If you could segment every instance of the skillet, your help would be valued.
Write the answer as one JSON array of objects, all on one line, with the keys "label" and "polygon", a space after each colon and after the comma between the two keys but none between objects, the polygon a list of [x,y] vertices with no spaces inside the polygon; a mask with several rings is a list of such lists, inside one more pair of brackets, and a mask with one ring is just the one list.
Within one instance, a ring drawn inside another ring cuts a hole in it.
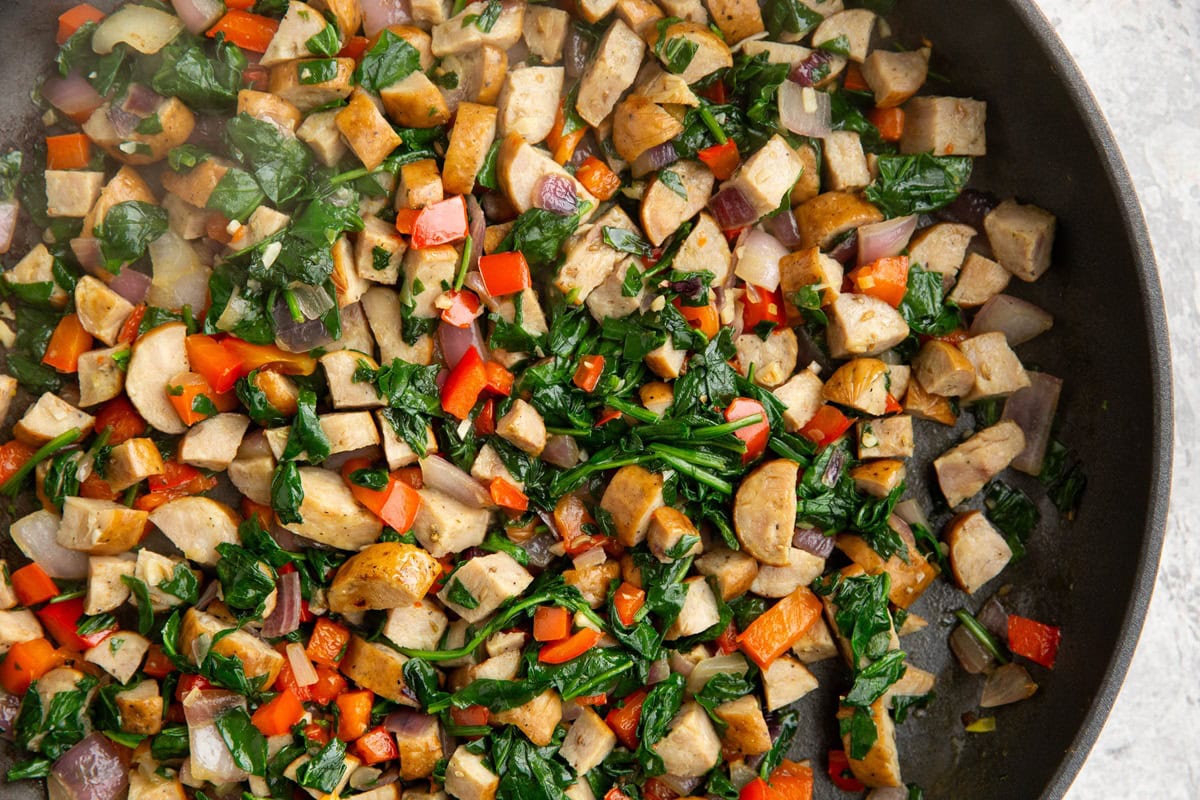
[{"label": "skillet", "polygon": [[[1060,219],[1052,269],[1038,283],[1011,290],[1055,313],[1054,331],[1022,347],[1022,360],[1065,379],[1058,434],[1083,460],[1089,481],[1080,512],[1074,521],[1061,521],[1032,479],[1013,475],[1012,482],[1037,499],[1042,518],[1029,546],[1029,557],[1005,571],[1009,610],[1062,626],[1064,640],[1054,672],[1033,668],[1041,689],[1034,699],[998,710],[996,731],[986,735],[963,734],[962,713],[976,710],[982,680],[957,668],[945,644],[954,611],[965,597],[942,580],[912,609],[931,622],[927,631],[904,640],[912,662],[938,675],[936,702],[897,729],[905,779],[922,785],[928,798],[1058,798],[1064,795],[1097,737],[1126,672],[1148,606],[1163,540],[1170,481],[1172,426],[1170,370],[1165,315],[1152,251],[1136,196],[1109,129],[1077,69],[1045,19],[1030,0],[994,0],[966,5],[942,0],[902,0],[890,19],[903,41],[931,40],[935,51],[933,70],[951,79],[946,93],[988,101],[988,156],[977,160],[972,186],[1049,208]],[[5,0],[5,17],[0,23],[0,72],[8,89],[0,96],[0,144],[27,147],[42,131],[28,91],[53,61],[55,19],[75,0]],[[802,723],[794,754],[824,768],[824,753],[836,744],[833,688],[846,682],[839,664],[817,664],[822,689],[799,702]],[[36,781],[0,786],[0,800],[35,800],[45,794]],[[923,428],[916,462],[923,463],[953,442],[954,433],[932,437]],[[846,797],[826,781],[817,780],[816,799]],[[0,742],[0,775],[13,764],[12,746]],[[13,565],[24,560],[5,536],[0,551]],[[928,502],[925,476],[917,475],[912,494]],[[28,248],[19,234],[6,266]],[[35,501],[23,497],[17,512],[29,511]],[[23,395],[10,418],[30,401]],[[106,11],[114,1],[94,2]]]}]

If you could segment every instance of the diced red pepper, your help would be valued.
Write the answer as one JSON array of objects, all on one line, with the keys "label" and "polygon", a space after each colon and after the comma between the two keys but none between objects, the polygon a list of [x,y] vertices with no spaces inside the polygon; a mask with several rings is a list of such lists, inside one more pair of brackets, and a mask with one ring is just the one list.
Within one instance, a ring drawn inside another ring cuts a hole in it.
[{"label": "diced red pepper", "polygon": [[50,137],[46,138],[47,154],[47,170],[68,170],[83,169],[87,167],[91,158],[91,142],[83,132]]},{"label": "diced red pepper", "polygon": [[502,365],[494,361],[489,361],[485,363],[486,383],[485,387],[488,391],[501,396],[510,396],[516,377]]},{"label": "diced red pepper", "polygon": [[833,750],[828,753],[828,774],[832,782],[841,790],[851,792],[863,792],[866,787],[854,775],[850,768],[848,758],[844,750]]},{"label": "diced red pepper", "polygon": [[739,632],[735,623],[731,621],[724,631],[720,635],[717,639],[716,644],[721,654],[729,654],[734,652],[738,649],[739,645],[737,640]]},{"label": "diced red pepper", "polygon": [[150,677],[158,679],[163,678],[175,671],[176,667],[163,651],[160,645],[155,644],[150,647],[141,670]]},{"label": "diced red pepper", "polygon": [[62,655],[58,652],[50,641],[44,638],[36,639],[12,644],[3,662],[0,662],[0,685],[11,694],[20,696],[25,694],[33,680],[37,680],[62,662]]},{"label": "diced red pepper", "polygon": [[903,407],[895,397],[889,392],[886,397],[885,413],[888,414],[899,413],[903,411]]},{"label": "diced red pepper", "polygon": [[118,342],[127,344],[132,342],[137,338],[140,327],[146,312],[147,307],[144,303],[136,305],[131,313],[122,325],[118,335]]},{"label": "diced red pepper", "polygon": [[577,168],[575,178],[594,196],[601,201],[610,199],[620,187],[621,179],[608,165],[594,156],[590,156]]},{"label": "diced red pepper", "polygon": [[322,617],[317,620],[305,650],[307,657],[316,664],[336,668],[340,662],[350,639],[350,631],[344,626],[334,622],[326,617]]},{"label": "diced red pepper", "polygon": [[746,444],[746,451],[741,458],[744,465],[759,457],[765,451],[771,432],[765,409],[759,401],[750,398],[740,397],[734,399],[726,409],[724,415],[727,422],[733,422],[756,415],[760,416],[760,421],[734,431],[734,435]]},{"label": "diced red pepper", "polygon": [[102,431],[107,428],[111,429],[109,444],[115,445],[144,434],[147,429],[147,424],[125,395],[121,395],[103,404],[96,415],[95,426],[95,431]]},{"label": "diced red pepper", "polygon": [[412,235],[417,218],[422,211],[419,209],[404,208],[397,210],[395,226],[398,232],[405,235]]},{"label": "diced red pepper", "polygon": [[877,259],[871,263],[860,266],[850,272],[848,276],[856,292],[872,296],[885,302],[895,308],[900,306],[907,291],[907,280],[909,265],[908,256],[899,255]]},{"label": "diced red pepper", "polygon": [[898,142],[902,138],[905,125],[905,113],[902,108],[896,107],[892,108],[874,108],[867,113],[868,121],[878,129],[883,140],[891,142]]},{"label": "diced red pepper", "polygon": [[81,652],[100,643],[119,627],[115,624],[88,634],[80,635],[77,630],[78,625],[84,614],[84,598],[75,598],[57,603],[48,604],[36,612],[44,627],[62,647]]},{"label": "diced red pepper", "polygon": [[349,58],[358,62],[362,60],[368,48],[370,43],[369,39],[363,36],[351,36],[347,40],[342,49],[337,56],[341,58]]},{"label": "diced red pepper", "polygon": [[479,261],[479,270],[488,294],[494,297],[501,297],[520,292],[532,285],[529,267],[526,259],[521,252],[505,252],[482,255]]},{"label": "diced red pepper", "polygon": [[837,440],[848,430],[853,422],[835,407],[827,404],[821,407],[813,418],[801,428],[800,434],[809,439],[822,448],[827,446]]},{"label": "diced red pepper", "polygon": [[1008,631],[1009,647],[1014,654],[1020,655],[1050,669],[1054,667],[1062,636],[1061,628],[1016,615],[1008,615]]},{"label": "diced red pepper", "polygon": [[495,398],[489,398],[483,404],[480,411],[476,416],[474,422],[475,429],[479,434],[487,436],[495,433]]},{"label": "diced red pepper", "polygon": [[66,43],[81,27],[89,22],[100,22],[105,18],[105,14],[90,4],[82,3],[69,9],[58,17],[58,28],[56,42],[60,46]]},{"label": "diced red pepper", "polygon": [[729,138],[726,142],[699,150],[696,154],[699,159],[708,166],[718,180],[728,180],[740,164],[740,155],[736,142]]},{"label": "diced red pepper", "polygon": [[533,623],[533,634],[534,640],[542,643],[559,641],[570,635],[571,625],[571,614],[566,608],[555,606],[538,606],[535,612]]},{"label": "diced red pepper", "polygon": [[467,419],[471,411],[488,382],[488,375],[483,359],[474,347],[469,347],[453,370],[451,370],[441,391],[442,408],[448,413],[460,419]]},{"label": "diced red pepper", "polygon": [[642,710],[642,705],[648,692],[644,689],[639,689],[625,698],[623,705],[609,711],[605,718],[605,722],[614,733],[621,744],[631,751],[636,750],[638,746],[637,733]]},{"label": "diced red pepper", "polygon": [[203,676],[188,673],[181,675],[175,689],[174,695],[176,702],[181,702],[194,690],[201,691],[218,688]]},{"label": "diced red pepper", "polygon": [[395,737],[382,725],[367,732],[355,742],[355,750],[364,763],[369,766],[400,757]]},{"label": "diced red pepper", "polygon": [[748,285],[742,299],[743,311],[743,328],[748,332],[757,332],[759,325],[768,324],[774,327],[783,326],[786,322],[781,290],[769,291],[763,288]]},{"label": "diced red pepper", "polygon": [[381,490],[376,490],[353,483],[350,476],[356,471],[370,466],[370,460],[363,458],[351,460],[344,465],[342,472],[346,484],[358,501],[378,516],[385,523],[402,534],[411,528],[420,506],[421,498],[417,491],[403,481],[389,474],[387,485]]},{"label": "diced red pepper", "polygon": [[542,647],[538,656],[539,661],[550,664],[561,664],[576,658],[589,650],[597,644],[601,637],[601,632],[588,628],[584,628],[564,640],[548,644]]},{"label": "diced red pepper", "polygon": [[572,380],[575,386],[586,392],[590,392],[594,390],[603,372],[606,362],[604,357],[599,355],[583,355],[577,367]]},{"label": "diced red pepper", "polygon": [[421,210],[414,221],[410,245],[414,248],[419,249],[461,241],[467,237],[469,229],[465,200],[460,194],[427,206]]},{"label": "diced red pepper", "polygon": [[447,293],[451,302],[450,306],[442,310],[441,319],[448,324],[460,328],[468,328],[482,313],[479,299],[473,292],[465,290],[453,290]]},{"label": "diced red pepper", "polygon": [[692,328],[699,330],[710,340],[716,337],[720,329],[720,317],[714,305],[710,303],[702,306],[691,306],[683,304],[676,297],[672,303]]},{"label": "diced red pepper", "polygon": [[318,677],[317,682],[308,687],[310,695],[313,701],[322,705],[327,705],[335,700],[337,696],[346,691],[348,685],[346,679],[335,670],[317,664],[316,669]]},{"label": "diced red pepper", "polygon": [[645,591],[626,581],[621,583],[613,596],[614,610],[624,626],[629,627],[635,625],[637,612],[644,606],[646,595]]},{"label": "diced red pepper", "polygon": [[528,497],[515,485],[501,477],[494,477],[489,486],[489,492],[493,502],[498,506],[517,511],[524,511],[528,509],[529,505]]},{"label": "diced red pepper", "polygon": [[234,9],[227,12],[206,34],[208,38],[215,38],[223,33],[226,40],[243,49],[258,53],[265,53],[279,26],[279,21],[265,16]]},{"label": "diced red pepper", "polygon": [[289,733],[294,725],[301,720],[305,712],[303,705],[293,692],[286,690],[277,695],[271,700],[261,705],[253,714],[251,720],[255,727],[265,736],[276,736]]}]

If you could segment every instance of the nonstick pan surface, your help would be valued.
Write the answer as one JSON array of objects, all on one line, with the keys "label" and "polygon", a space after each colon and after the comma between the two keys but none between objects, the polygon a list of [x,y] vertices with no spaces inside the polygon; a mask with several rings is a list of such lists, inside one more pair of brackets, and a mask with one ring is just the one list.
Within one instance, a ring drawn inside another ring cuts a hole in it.
[{"label": "nonstick pan surface", "polygon": [[[978,160],[971,186],[1047,207],[1058,216],[1059,229],[1051,271],[1037,284],[1013,286],[1008,290],[1054,312],[1054,331],[1020,348],[1023,361],[1065,379],[1059,434],[1084,461],[1089,480],[1081,511],[1074,521],[1061,521],[1033,480],[1012,479],[1038,501],[1043,518],[1029,546],[1029,557],[1005,571],[1011,610],[1062,626],[1065,638],[1054,671],[1031,667],[1041,689],[1032,700],[997,710],[997,731],[986,735],[965,735],[960,715],[976,709],[982,680],[959,669],[945,646],[952,611],[971,601],[942,580],[912,609],[931,623],[925,631],[904,639],[911,662],[938,675],[935,703],[898,728],[905,779],[922,785],[928,798],[1057,798],[1064,794],[1097,737],[1126,672],[1149,601],[1163,538],[1170,480],[1171,430],[1170,369],[1165,317],[1152,251],[1135,193],[1108,128],[1080,74],[1044,17],[1029,0],[990,0],[968,3],[943,0],[901,0],[891,19],[905,42],[932,41],[935,71],[951,79],[944,92],[988,101],[988,156]],[[4,0],[0,28],[0,147],[28,146],[43,131],[29,92],[53,60],[56,17],[75,0]],[[822,688],[800,702],[802,724],[794,756],[811,759],[821,772],[828,749],[837,748],[832,687],[845,689],[840,664],[818,664]],[[45,793],[38,782],[0,785],[0,800],[39,800]],[[921,430],[926,459],[948,446],[956,434]],[[12,565],[24,561],[6,537],[0,537],[0,552]],[[846,797],[826,781],[818,780],[816,798]],[[11,746],[0,747],[0,776],[13,763]],[[927,474],[917,474],[913,490],[926,499]],[[4,264],[9,267],[24,250],[19,239]]]}]

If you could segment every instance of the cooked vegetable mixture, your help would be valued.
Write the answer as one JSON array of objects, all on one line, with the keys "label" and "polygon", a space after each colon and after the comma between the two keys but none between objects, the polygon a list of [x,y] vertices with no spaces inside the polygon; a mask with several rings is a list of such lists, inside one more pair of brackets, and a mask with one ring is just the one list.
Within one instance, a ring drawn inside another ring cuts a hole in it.
[{"label": "cooked vegetable mixture", "polygon": [[[1037,475],[1060,513],[1071,516],[1085,484],[1080,465],[1051,433],[1062,381],[1023,364],[1014,348],[1051,328],[1051,315],[1016,296],[1050,267],[1056,217],[1038,207],[964,188],[985,147],[986,102],[954,96],[930,68],[931,44],[894,39],[877,1],[755,0],[456,0],[136,0],[108,13],[80,4],[59,17],[57,63],[37,92],[46,138],[0,159],[0,253],[15,252],[2,281],[0,414],[24,408],[0,454],[0,491],[15,502],[10,538],[26,557],[0,564],[0,732],[23,753],[6,780],[43,779],[53,800],[215,800],[219,798],[665,800],[681,797],[804,800],[826,782],[879,799],[921,797],[903,778],[895,726],[935,698],[937,676],[908,661],[903,638],[926,627],[918,600],[940,573],[963,592],[949,646],[983,689],[965,731],[985,732],[1005,723],[996,707],[1032,696],[1036,671],[1054,667],[1060,630],[1004,609],[1003,570],[1024,553],[1039,507],[1002,472]],[[819,687],[809,664],[844,659],[836,718],[799,717],[792,703]],[[939,496],[906,496],[907,480],[953,428],[962,435],[931,461]],[[797,753],[792,745],[801,724],[840,735],[834,751]]]}]

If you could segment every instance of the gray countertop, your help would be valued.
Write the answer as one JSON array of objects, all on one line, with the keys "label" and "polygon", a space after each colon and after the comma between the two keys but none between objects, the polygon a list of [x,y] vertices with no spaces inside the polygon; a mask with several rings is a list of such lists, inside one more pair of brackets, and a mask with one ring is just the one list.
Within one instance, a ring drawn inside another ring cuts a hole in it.
[{"label": "gray countertop", "polygon": [[1200,481],[1188,470],[1200,457],[1200,438],[1197,434],[1200,380],[1200,300],[1196,281],[1200,270],[1200,2],[1192,0],[1036,0],[1080,66],[1110,123],[1139,193],[1156,253],[1171,327],[1175,386],[1175,474],[1167,539],[1153,601],[1128,677],[1104,730],[1068,796],[1069,800],[1117,797],[1149,797],[1166,800],[1200,797],[1200,752],[1191,736],[1200,695],[1196,680],[1200,651],[1200,541],[1196,536],[1200,506]]}]

